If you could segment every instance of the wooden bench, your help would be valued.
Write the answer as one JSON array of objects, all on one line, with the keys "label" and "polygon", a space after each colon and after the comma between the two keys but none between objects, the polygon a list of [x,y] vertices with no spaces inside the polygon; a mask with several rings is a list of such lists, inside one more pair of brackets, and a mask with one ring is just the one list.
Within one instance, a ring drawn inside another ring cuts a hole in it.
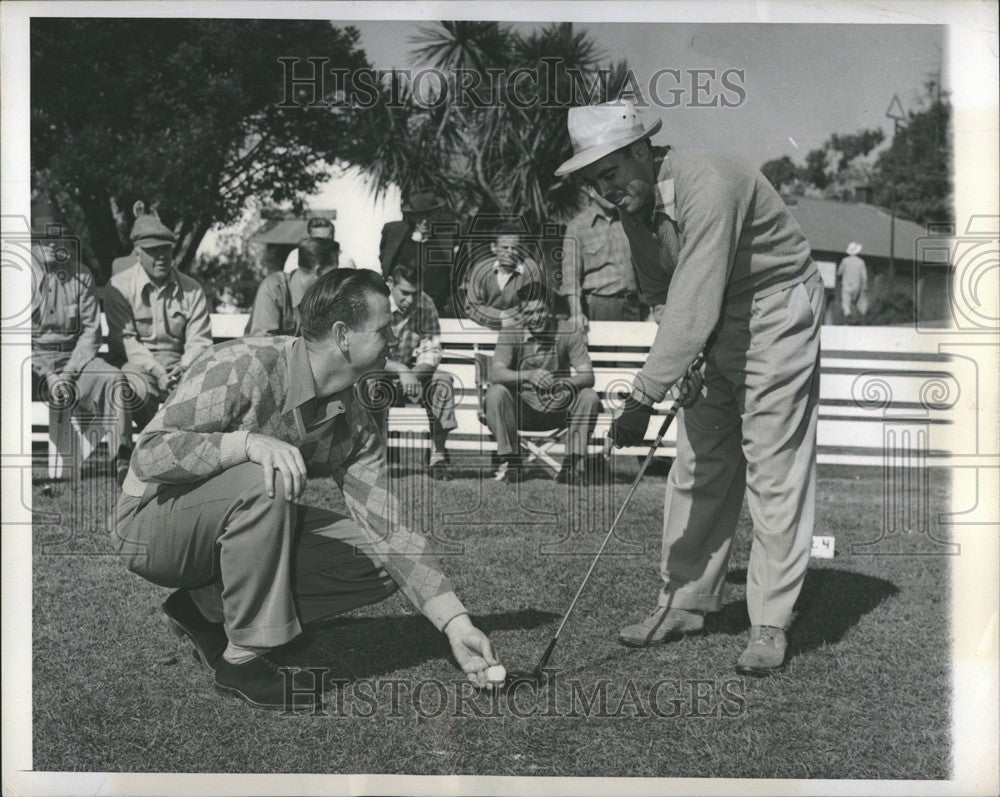
[{"label": "wooden bench", "polygon": [[[927,464],[943,463],[951,456],[950,441],[959,413],[959,385],[963,383],[962,363],[938,352],[936,336],[920,334],[909,328],[823,326],[817,460],[821,463],[851,465],[884,465],[893,451],[906,450]],[[474,351],[493,353],[497,333],[462,320],[442,319],[443,360],[440,367],[455,377],[457,428],[448,439],[450,451],[488,453],[496,450],[487,430],[478,419]],[[595,388],[603,400],[609,392],[630,385],[632,374],[642,365],[657,330],[653,323],[593,322],[588,336],[595,372]],[[429,444],[429,429],[424,411],[416,406],[392,409],[389,420],[390,445],[419,448]],[[247,315],[212,315],[213,338],[218,342],[242,336]],[[49,444],[48,407],[36,401],[31,410],[32,442]],[[651,421],[645,446],[623,449],[623,454],[644,454],[656,433],[667,405],[662,404]],[[590,448],[599,452],[612,417],[602,412]],[[676,455],[676,431],[672,427],[657,454],[668,457]]]}]

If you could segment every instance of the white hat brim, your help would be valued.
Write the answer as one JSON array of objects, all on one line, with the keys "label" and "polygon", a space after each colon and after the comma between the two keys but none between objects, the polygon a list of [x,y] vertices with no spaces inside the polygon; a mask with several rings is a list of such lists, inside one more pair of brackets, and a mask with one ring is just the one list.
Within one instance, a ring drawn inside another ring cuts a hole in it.
[{"label": "white hat brim", "polygon": [[617,150],[621,149],[645,138],[650,137],[659,131],[662,125],[662,120],[657,119],[650,127],[640,134],[628,137],[621,140],[586,149],[579,152],[559,166],[554,173],[558,178],[567,175],[595,162]]}]

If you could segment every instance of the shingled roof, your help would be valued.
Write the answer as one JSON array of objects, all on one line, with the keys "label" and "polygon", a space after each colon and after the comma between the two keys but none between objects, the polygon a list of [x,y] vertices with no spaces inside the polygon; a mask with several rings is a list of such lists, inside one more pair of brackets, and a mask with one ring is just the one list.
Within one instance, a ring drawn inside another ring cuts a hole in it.
[{"label": "shingled roof", "polygon": [[[863,245],[861,257],[889,258],[890,226],[890,214],[882,208],[870,204],[853,203],[799,196],[785,197],[790,211],[801,227],[814,252],[844,253],[848,244],[854,240]],[[927,236],[927,232],[921,225],[897,217],[895,224],[895,259],[913,261],[916,257],[917,239]]]}]

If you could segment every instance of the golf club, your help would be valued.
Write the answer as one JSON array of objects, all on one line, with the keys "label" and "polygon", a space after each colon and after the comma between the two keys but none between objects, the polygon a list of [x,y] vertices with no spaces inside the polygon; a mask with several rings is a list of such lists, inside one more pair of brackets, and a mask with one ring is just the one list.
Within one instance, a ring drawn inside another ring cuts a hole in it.
[{"label": "golf club", "polygon": [[[625,496],[623,502],[611,524],[597,553],[555,633],[535,667],[530,671],[510,671],[503,683],[503,687],[507,688],[518,682],[540,683],[544,676],[544,670],[556,646],[559,636],[615,530],[668,429],[681,407],[679,397],[671,405],[650,448]],[[685,375],[684,381],[694,372],[700,369],[705,359],[704,351],[695,358]],[[604,453],[605,460],[610,456],[613,445],[610,437],[605,440]]]}]

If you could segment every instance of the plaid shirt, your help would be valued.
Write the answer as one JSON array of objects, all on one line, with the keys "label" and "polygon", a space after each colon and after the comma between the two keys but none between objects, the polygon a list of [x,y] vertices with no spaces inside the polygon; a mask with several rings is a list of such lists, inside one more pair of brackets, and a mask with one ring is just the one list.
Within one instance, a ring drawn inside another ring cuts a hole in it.
[{"label": "plaid shirt", "polygon": [[317,396],[303,338],[278,337],[242,338],[217,345],[194,363],[138,440],[122,492],[134,496],[143,496],[149,483],[181,484],[201,481],[247,461],[246,445],[249,432],[270,436],[299,447],[310,476],[331,475],[343,494],[347,507],[369,541],[366,551],[385,568],[416,607],[441,630],[454,617],[466,611],[427,549],[427,540],[407,526],[387,482],[384,445],[370,414],[356,398],[352,386],[324,400]]},{"label": "plaid shirt", "polygon": [[390,296],[392,315],[392,328],[398,342],[390,348],[389,359],[407,366],[424,365],[437,368],[441,360],[440,325],[438,314],[433,301],[421,290],[406,314],[399,310]]}]

